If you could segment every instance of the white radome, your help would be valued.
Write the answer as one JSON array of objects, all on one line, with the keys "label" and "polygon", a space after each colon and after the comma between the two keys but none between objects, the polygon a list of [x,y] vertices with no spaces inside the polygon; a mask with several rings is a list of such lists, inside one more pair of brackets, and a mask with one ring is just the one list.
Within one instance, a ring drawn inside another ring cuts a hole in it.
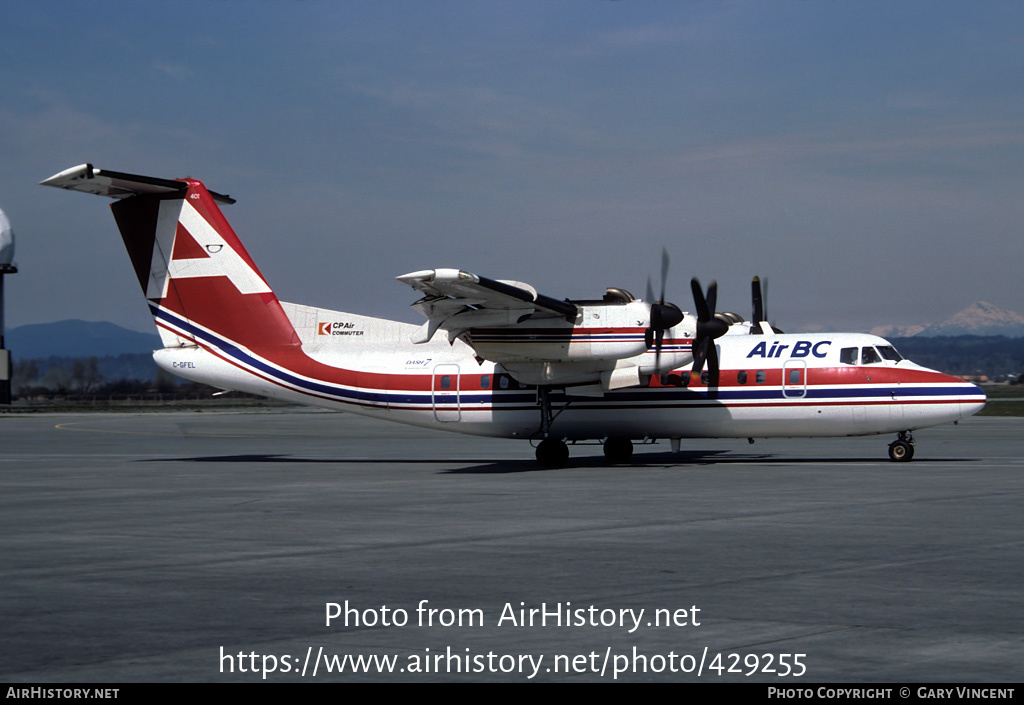
[{"label": "white radome", "polygon": [[14,249],[14,234],[10,224],[9,220],[4,212],[0,209],[0,265],[9,265],[13,263]]}]

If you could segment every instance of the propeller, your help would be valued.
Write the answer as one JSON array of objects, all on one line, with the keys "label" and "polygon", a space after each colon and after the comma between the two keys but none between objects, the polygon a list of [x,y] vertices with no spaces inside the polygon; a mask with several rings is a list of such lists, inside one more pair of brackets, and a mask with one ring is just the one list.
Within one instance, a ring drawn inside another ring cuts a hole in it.
[{"label": "propeller", "polygon": [[661,268],[661,294],[655,302],[650,279],[648,277],[646,295],[648,301],[652,302],[650,306],[650,326],[645,332],[645,341],[648,348],[654,346],[656,355],[655,362],[655,368],[659,366],[665,331],[681,323],[684,317],[680,309],[674,304],[665,301],[666,284],[669,266],[669,256],[667,250],[663,246]]},{"label": "propeller", "polygon": [[764,315],[763,298],[761,284],[759,277],[754,275],[751,286],[753,310],[752,311],[752,321],[751,334],[760,334],[763,332],[760,327],[760,323],[764,320]]},{"label": "propeller", "polygon": [[717,283],[712,281],[705,295],[698,279],[693,277],[691,284],[697,315],[696,335],[692,346],[693,358],[693,373],[699,375],[707,363],[709,374],[709,387],[717,387],[719,382],[719,362],[714,340],[727,332],[730,326],[727,322],[715,316],[715,306],[717,298]]},{"label": "propeller", "polygon": [[[766,278],[763,282],[758,276],[754,276],[751,285],[753,310],[752,313],[752,319],[751,334],[763,334],[761,323],[767,320],[766,307],[767,292],[768,282]],[[781,330],[771,326],[772,330],[776,333],[782,333]]]}]

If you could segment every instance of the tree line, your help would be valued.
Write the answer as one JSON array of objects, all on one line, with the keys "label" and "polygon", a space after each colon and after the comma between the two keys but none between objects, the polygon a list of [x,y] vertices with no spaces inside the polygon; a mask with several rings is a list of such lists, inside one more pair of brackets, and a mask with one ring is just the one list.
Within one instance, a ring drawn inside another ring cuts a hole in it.
[{"label": "tree line", "polygon": [[92,395],[96,396],[127,395],[142,396],[178,393],[211,393],[218,390],[207,385],[180,380],[155,364],[149,354],[102,357],[93,356],[78,358],[53,357],[42,359],[14,360],[11,383],[13,399],[65,397],[71,395]]}]

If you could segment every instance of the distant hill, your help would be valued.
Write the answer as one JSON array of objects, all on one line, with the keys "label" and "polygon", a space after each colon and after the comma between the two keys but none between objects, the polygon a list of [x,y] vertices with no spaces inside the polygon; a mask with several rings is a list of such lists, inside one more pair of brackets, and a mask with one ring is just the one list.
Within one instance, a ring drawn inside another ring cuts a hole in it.
[{"label": "distant hill", "polygon": [[983,336],[1003,336],[1013,338],[1024,338],[1024,315],[1003,309],[987,302],[978,302],[940,322],[928,325],[880,326],[872,329],[871,333],[889,338],[900,337],[930,337]]},{"label": "distant hill", "polygon": [[73,358],[117,356],[125,354],[149,354],[154,350],[162,347],[159,336],[155,333],[144,333],[124,328],[108,322],[90,322],[73,319],[50,323],[25,325],[11,329],[5,334],[5,347],[10,350],[14,360],[44,359],[52,357]]},{"label": "distant hill", "polygon": [[1017,377],[1024,373],[1024,339],[1001,336],[943,336],[930,338],[919,335],[913,337],[889,339],[903,356],[923,366],[956,375],[984,375],[993,380],[1010,376]]}]

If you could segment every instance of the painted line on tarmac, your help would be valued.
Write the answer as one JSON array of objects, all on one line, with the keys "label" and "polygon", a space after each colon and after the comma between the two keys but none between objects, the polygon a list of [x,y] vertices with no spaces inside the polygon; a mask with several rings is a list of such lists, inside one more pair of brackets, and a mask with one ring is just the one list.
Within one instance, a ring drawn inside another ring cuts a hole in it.
[{"label": "painted line on tarmac", "polygon": [[[251,434],[244,435],[224,434],[184,433],[185,432],[173,433],[142,431],[132,431],[117,429],[76,428],[75,425],[91,423],[105,423],[101,420],[91,421],[67,422],[55,425],[54,429],[107,434],[170,437],[201,438],[260,438],[264,436]],[[110,419],[105,422],[120,421],[124,419]]]}]

